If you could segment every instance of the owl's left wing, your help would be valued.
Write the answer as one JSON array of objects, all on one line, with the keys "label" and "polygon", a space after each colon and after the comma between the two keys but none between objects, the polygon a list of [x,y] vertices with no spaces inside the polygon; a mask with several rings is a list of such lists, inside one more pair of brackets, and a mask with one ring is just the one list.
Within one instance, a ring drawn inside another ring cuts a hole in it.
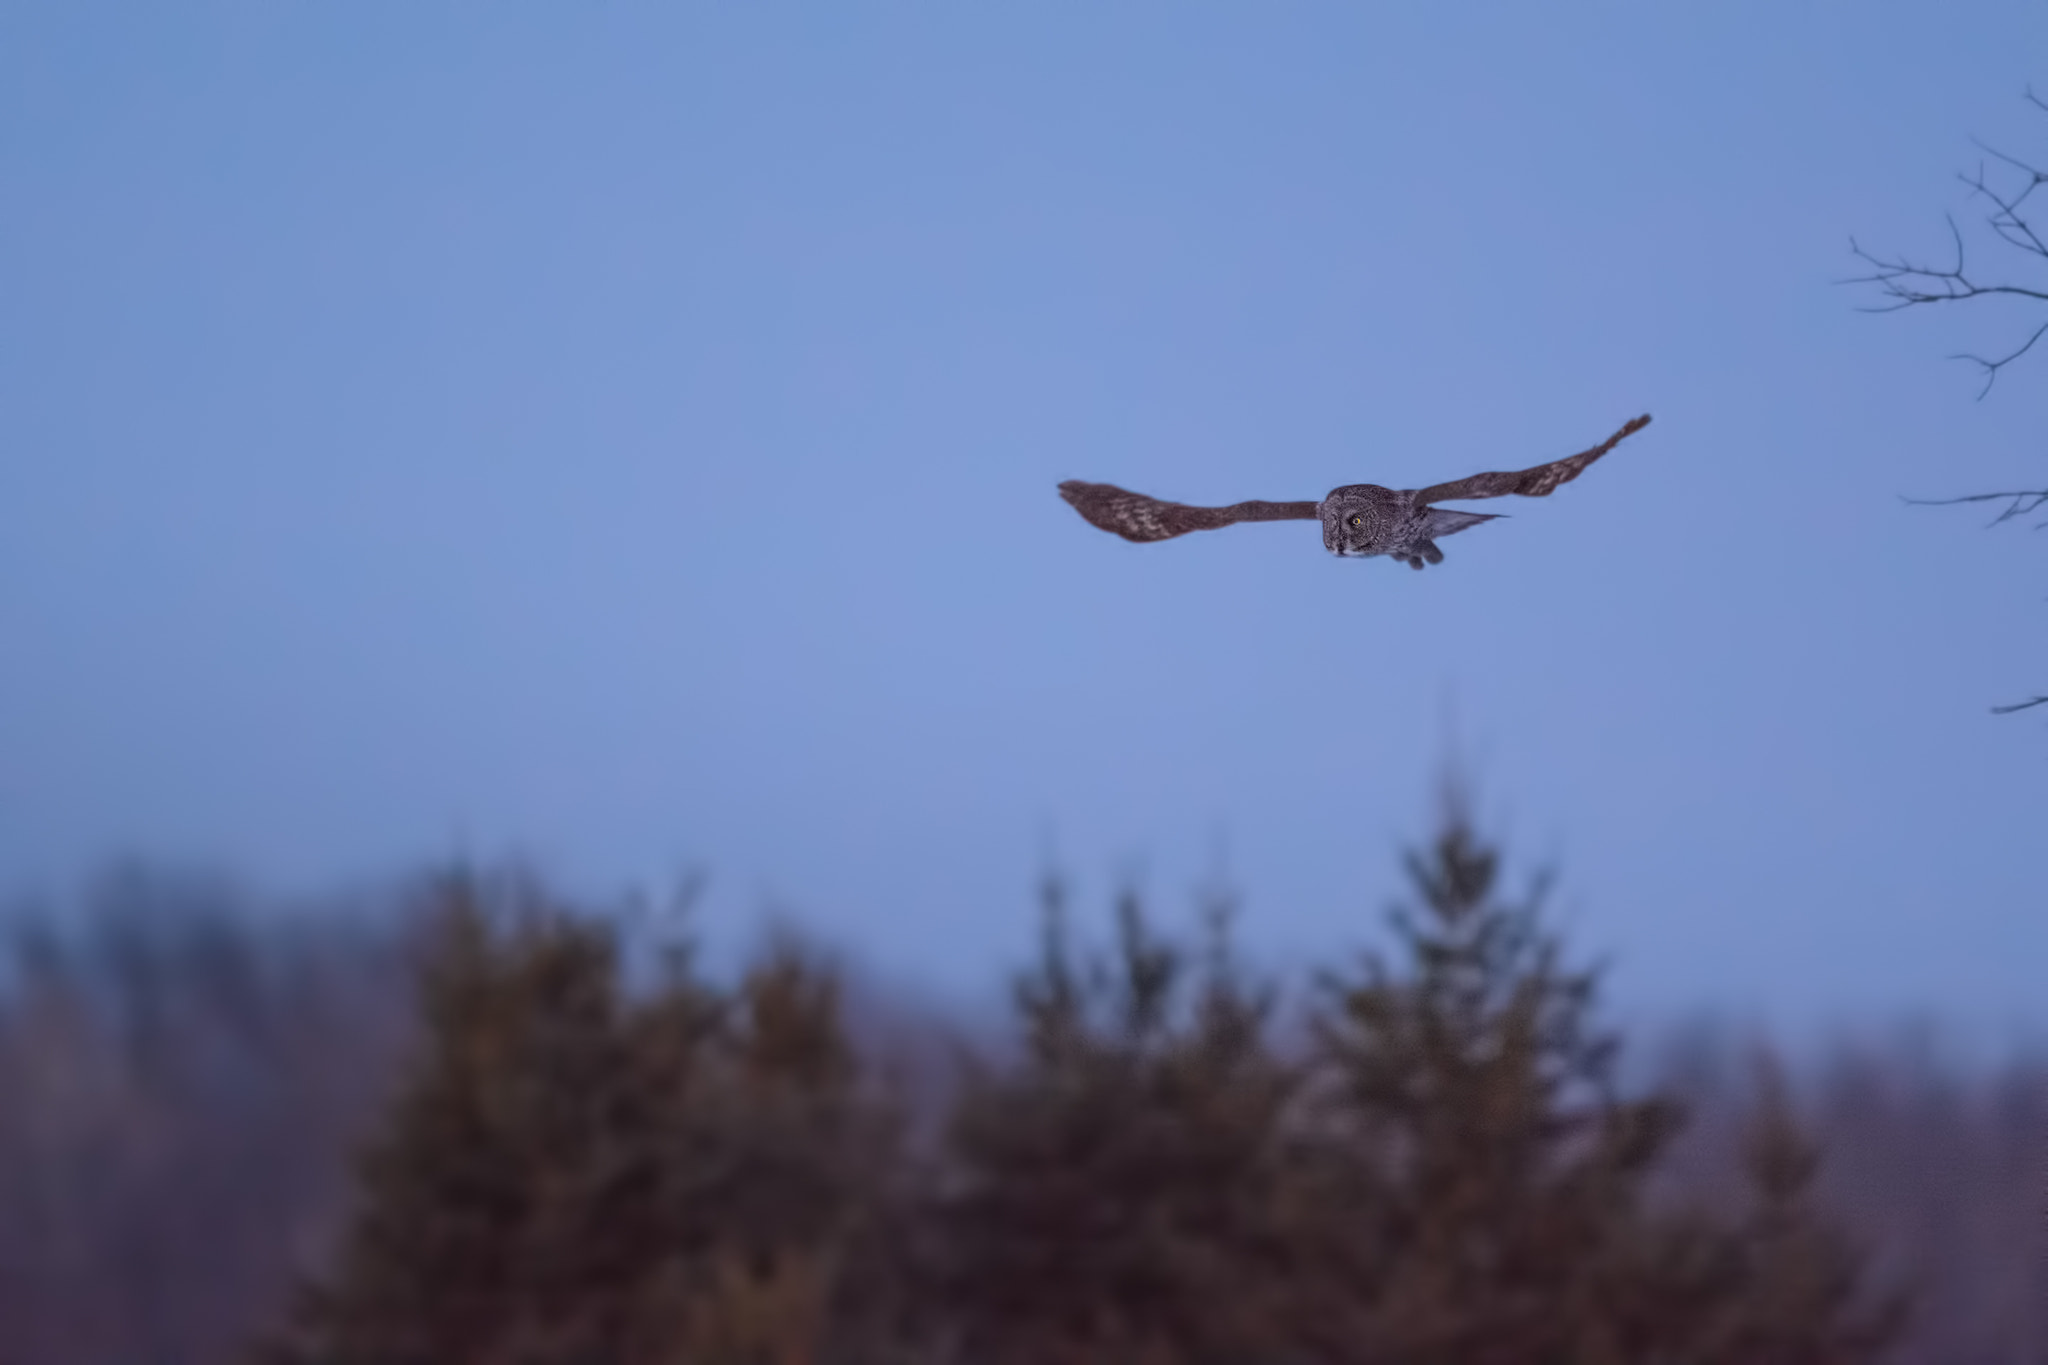
[{"label": "owl's left wing", "polygon": [[1320,503],[1312,501],[1290,502],[1247,501],[1223,507],[1200,507],[1161,500],[1112,485],[1071,480],[1059,484],[1059,494],[1093,525],[1139,544],[1166,539],[1199,530],[1215,529],[1239,522],[1277,520],[1318,520]]},{"label": "owl's left wing", "polygon": [[1649,424],[1651,417],[1645,414],[1630,421],[1600,445],[1575,455],[1519,471],[1482,473],[1419,490],[1414,497],[1417,507],[1440,501],[1488,498],[1510,495],[1538,497],[1548,495],[1561,485],[1574,479],[1592,463],[1610,451],[1624,439]]}]

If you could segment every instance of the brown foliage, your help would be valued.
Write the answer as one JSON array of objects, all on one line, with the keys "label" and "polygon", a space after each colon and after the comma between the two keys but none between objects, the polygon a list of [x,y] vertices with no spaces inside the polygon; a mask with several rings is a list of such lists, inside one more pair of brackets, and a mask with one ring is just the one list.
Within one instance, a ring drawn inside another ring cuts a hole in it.
[{"label": "brown foliage", "polygon": [[1566,969],[1530,902],[1497,898],[1497,859],[1454,808],[1431,850],[1409,861],[1417,906],[1395,913],[1399,950],[1324,979],[1307,1052],[1289,1055],[1269,1037],[1276,996],[1233,961],[1223,915],[1205,955],[1160,937],[1126,896],[1112,953],[1073,952],[1057,887],[1048,889],[1045,953],[1016,986],[1020,1054],[1006,1065],[973,1060],[933,1150],[910,1153],[893,1109],[862,1079],[840,1017],[836,978],[785,944],[726,995],[705,986],[678,952],[652,989],[627,990],[613,931],[524,889],[496,908],[462,878],[441,891],[442,936],[424,983],[425,1049],[362,1168],[363,1201],[329,1278],[306,1292],[273,1361],[774,1362],[897,1360],[1193,1365],[1264,1361],[1526,1363],[1757,1360],[1817,1365],[1874,1359],[1893,1332],[1893,1305],[1868,1299],[1857,1252],[1809,1202],[1815,1155],[1780,1104],[1767,1105],[1749,1140],[1752,1198],[1737,1212],[1656,1204],[1646,1190],[1681,1116],[1671,1099],[1621,1097],[1612,1075],[1616,1041],[1590,1028],[1593,977]]},{"label": "brown foliage", "polygon": [[[1221,915],[1206,947],[1161,936],[1127,896],[1107,952],[1075,949],[1050,895],[1045,953],[1015,987],[1014,1046],[971,1057],[932,1114],[912,1115],[882,1083],[872,1046],[855,1046],[840,972],[785,939],[728,986],[705,981],[684,948],[658,952],[526,883],[451,877],[430,898],[413,1051],[357,1165],[356,1197],[263,1356],[272,1361],[942,1362],[1859,1361],[1878,1359],[1898,1320],[1833,1209],[1903,1208],[1904,1175],[1966,1147],[1949,1128],[1914,1149],[1891,1101],[1865,1081],[1816,1091],[1766,1076],[1740,1101],[1691,1085],[1708,1121],[1688,1134],[1672,1094],[1630,1093],[1615,1077],[1616,1041],[1593,1026],[1594,977],[1570,968],[1539,920],[1539,897],[1502,898],[1496,858],[1456,812],[1409,868],[1414,894],[1387,949],[1327,975],[1300,1014],[1234,960]],[[336,1012],[317,972],[222,967],[248,951],[214,935],[199,993],[168,988],[163,948],[108,956],[159,966],[89,975],[24,939],[0,1021],[0,1358],[19,1362],[214,1358],[335,1207],[306,1147],[308,1125],[348,1126],[311,1101],[366,1058],[363,1012]],[[2023,1260],[2000,1235],[1927,1301],[1910,1359],[2018,1360],[2029,1330],[1997,1279]],[[1961,1247],[2013,1204],[2024,1105],[1984,1113],[2003,1198],[1987,1183],[1968,1222],[1857,1223],[1886,1237],[1884,1284],[1944,1262],[1899,1257],[1899,1236]],[[1702,1167],[1685,1144],[1729,1152],[1726,1167]],[[1808,1124],[1818,1116],[1834,1137],[1825,1163]],[[1964,1336],[1988,1304],[2005,1326]]]},{"label": "brown foliage", "polygon": [[1279,1060],[1264,1041],[1270,998],[1239,979],[1222,944],[1191,991],[1188,955],[1151,933],[1133,897],[1119,905],[1119,941],[1113,957],[1076,962],[1066,943],[1057,886],[1048,889],[1045,957],[1015,991],[1026,1050],[1017,1066],[976,1072],[953,1110],[934,1203],[943,1268],[932,1284],[960,1360],[1216,1362],[1261,1359],[1290,1337],[1298,1247],[1287,1233],[1295,1185],[1287,1120],[1300,1069]]},{"label": "brown foliage", "polygon": [[438,892],[439,941],[422,984],[425,1044],[384,1128],[361,1161],[361,1199],[332,1273],[301,1295],[289,1332],[262,1353],[273,1362],[523,1362],[812,1361],[826,1336],[859,1331],[867,1305],[850,1302],[869,1193],[886,1186],[887,1115],[865,1096],[839,1030],[834,981],[792,949],[770,956],[727,998],[696,980],[686,951],[671,952],[654,987],[637,993],[622,986],[619,943],[608,923],[571,913],[528,885],[491,895],[474,878],[455,877]]},{"label": "brown foliage", "polygon": [[1618,1041],[1590,1026],[1595,976],[1562,967],[1559,945],[1540,928],[1541,883],[1523,903],[1497,900],[1498,856],[1478,840],[1455,797],[1429,853],[1408,858],[1417,905],[1393,913],[1402,960],[1369,955],[1354,974],[1328,976],[1316,1021],[1322,1082],[1316,1111],[1360,1234],[1331,1258],[1339,1269],[1321,1359],[1422,1362],[1841,1361],[1874,1359],[1893,1335],[1897,1309],[1891,1301],[1865,1302],[1858,1253],[1804,1199],[1812,1156],[1780,1109],[1755,1134],[1751,1210],[1734,1215],[1651,1200],[1648,1181],[1685,1117],[1671,1096],[1622,1097],[1613,1078]]}]

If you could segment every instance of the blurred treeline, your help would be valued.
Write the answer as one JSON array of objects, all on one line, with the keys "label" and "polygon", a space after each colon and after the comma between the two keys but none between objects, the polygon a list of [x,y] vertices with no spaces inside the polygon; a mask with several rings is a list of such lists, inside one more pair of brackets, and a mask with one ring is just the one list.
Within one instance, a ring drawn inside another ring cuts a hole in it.
[{"label": "blurred treeline", "polygon": [[1634,1041],[1659,1060],[1652,1085],[1624,1085],[1594,986],[1541,920],[1541,887],[1519,896],[1500,885],[1497,857],[1453,804],[1431,845],[1412,854],[1390,944],[1286,990],[1236,957],[1221,903],[1191,936],[1165,934],[1126,896],[1105,935],[1083,933],[1049,884],[1043,955],[1018,975],[1001,1036],[929,1016],[911,1027],[818,949],[781,937],[730,981],[704,971],[681,924],[569,905],[533,878],[461,874],[434,879],[401,914],[259,906],[220,884],[127,872],[104,879],[79,907],[14,913],[0,983],[0,1365],[147,1361],[428,1362],[1133,1362],[2039,1362],[2048,1358],[2048,1060],[1966,1070],[1905,1046],[1849,1048],[1798,1063],[1709,1035]]}]

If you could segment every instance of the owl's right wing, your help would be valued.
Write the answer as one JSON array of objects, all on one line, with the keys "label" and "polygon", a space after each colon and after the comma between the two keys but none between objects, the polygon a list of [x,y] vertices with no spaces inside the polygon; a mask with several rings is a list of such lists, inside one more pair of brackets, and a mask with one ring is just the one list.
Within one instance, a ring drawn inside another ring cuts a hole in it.
[{"label": "owl's right wing", "polygon": [[1313,501],[1287,502],[1248,501],[1224,507],[1201,507],[1160,500],[1111,485],[1071,480],[1059,484],[1059,494],[1091,524],[1134,542],[1144,543],[1171,538],[1193,531],[1221,528],[1239,521],[1318,520],[1320,503]]},{"label": "owl's right wing", "polygon": [[1535,497],[1547,496],[1558,487],[1576,478],[1591,464],[1609,452],[1624,439],[1649,424],[1651,417],[1646,413],[1630,421],[1599,445],[1577,454],[1519,471],[1481,473],[1419,490],[1415,494],[1415,505],[1426,506],[1439,501],[1490,498],[1511,495]]}]

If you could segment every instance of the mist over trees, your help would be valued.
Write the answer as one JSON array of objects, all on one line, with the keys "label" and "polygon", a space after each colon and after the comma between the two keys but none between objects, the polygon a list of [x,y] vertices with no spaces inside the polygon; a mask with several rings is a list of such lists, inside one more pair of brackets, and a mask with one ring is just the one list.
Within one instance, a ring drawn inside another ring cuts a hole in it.
[{"label": "mist over trees", "polygon": [[2040,1182],[2047,1069],[2038,1060],[1973,1077],[1880,1049],[1797,1066],[1695,1041],[1642,1088],[1618,1079],[1621,1040],[1599,1023],[1597,984],[1542,920],[1542,886],[1511,894],[1492,850],[1455,803],[1407,867],[1408,892],[1379,943],[1306,984],[1264,979],[1233,952],[1230,907],[1216,904],[1192,938],[1162,931],[1135,894],[1120,899],[1104,942],[1048,883],[1041,955],[1015,978],[1006,1036],[983,1039],[929,1020],[920,1047],[957,1060],[935,1085],[865,1020],[860,987],[819,950],[782,937],[729,982],[704,971],[682,927],[662,933],[566,900],[531,878],[456,873],[423,886],[409,915],[276,914],[213,884],[128,873],[101,883],[79,916],[15,916],[0,1028],[0,1360],[533,1361],[2013,1361],[2038,1359],[2044,1341],[2040,1228],[2024,1211]]},{"label": "mist over trees", "polygon": [[409,1024],[410,929],[391,917],[253,903],[226,881],[126,867],[105,874],[64,914],[17,907],[0,928],[5,956],[0,963],[0,1362],[224,1359],[289,1287],[293,1266],[327,1244],[346,1196],[346,1150],[383,1093]]}]

